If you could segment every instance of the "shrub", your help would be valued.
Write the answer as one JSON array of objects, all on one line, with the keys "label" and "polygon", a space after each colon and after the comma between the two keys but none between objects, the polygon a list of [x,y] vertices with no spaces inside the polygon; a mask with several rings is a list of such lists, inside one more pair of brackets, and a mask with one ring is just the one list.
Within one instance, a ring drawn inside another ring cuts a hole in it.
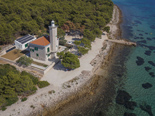
[{"label": "shrub", "polygon": [[19,58],[16,62],[20,64],[21,65],[28,66],[34,61],[30,58],[25,56],[23,56]]},{"label": "shrub", "polygon": [[107,32],[108,34],[110,30],[110,29],[109,25],[108,27],[107,25],[103,30]]},{"label": "shrub", "polygon": [[21,74],[22,76],[27,75],[29,76],[32,81],[34,85],[37,85],[39,81],[39,79],[31,74],[26,72],[27,71],[22,71]]},{"label": "shrub", "polygon": [[7,108],[3,106],[1,109],[3,110],[1,111],[5,111]]},{"label": "shrub", "polygon": [[39,81],[38,83],[38,87],[41,88],[45,87],[49,85],[51,85],[46,81]]},{"label": "shrub", "polygon": [[20,100],[23,102],[27,100],[28,99],[25,97]]}]

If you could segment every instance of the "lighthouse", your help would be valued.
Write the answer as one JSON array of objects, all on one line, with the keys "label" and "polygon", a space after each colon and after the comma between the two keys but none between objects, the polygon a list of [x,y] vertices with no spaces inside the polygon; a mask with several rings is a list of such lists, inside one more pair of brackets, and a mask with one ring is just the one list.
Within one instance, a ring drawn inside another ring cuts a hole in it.
[{"label": "lighthouse", "polygon": [[[50,39],[51,51],[52,52],[56,53],[58,51],[59,45],[59,41],[57,37],[57,27],[59,26],[56,26],[54,20],[53,21],[52,19],[51,24],[49,27],[49,32],[50,36],[49,34]],[[55,55],[56,55],[56,54],[55,53]]]}]

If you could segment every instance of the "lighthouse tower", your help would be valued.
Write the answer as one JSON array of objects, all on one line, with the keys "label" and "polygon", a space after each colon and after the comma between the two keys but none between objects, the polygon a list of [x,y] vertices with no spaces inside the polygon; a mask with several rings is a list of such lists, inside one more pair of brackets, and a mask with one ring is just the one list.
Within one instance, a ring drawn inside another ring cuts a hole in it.
[{"label": "lighthouse tower", "polygon": [[50,41],[51,47],[51,51],[56,53],[58,51],[59,45],[59,41],[57,37],[57,26],[56,26],[54,21],[52,19],[51,24],[49,27]]}]

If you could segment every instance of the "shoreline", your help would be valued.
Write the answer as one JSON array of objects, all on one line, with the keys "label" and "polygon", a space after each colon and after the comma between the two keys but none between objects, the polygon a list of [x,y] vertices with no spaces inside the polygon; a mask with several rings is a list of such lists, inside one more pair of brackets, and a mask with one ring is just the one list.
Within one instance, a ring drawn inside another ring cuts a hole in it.
[{"label": "shoreline", "polygon": [[[81,96],[88,94],[88,95],[92,95],[96,94],[95,89],[98,85],[98,81],[102,76],[99,74],[101,69],[104,66],[108,66],[107,64],[112,54],[114,47],[115,49],[115,44],[108,43],[109,47],[108,56],[107,54],[105,58],[104,55],[105,54],[101,52],[105,52],[102,49],[93,60],[99,56],[101,54],[104,56],[100,56],[99,57],[98,61],[99,59],[98,65],[94,66],[94,67],[91,73],[91,71],[82,71],[80,75],[65,83],[63,83],[62,88],[60,87],[51,85],[43,89],[39,89],[34,95],[29,96],[27,101],[23,102],[19,101],[11,106],[7,107],[7,110],[5,111],[0,111],[0,116],[22,116],[20,115],[24,116],[29,115],[34,116],[38,115],[38,116],[42,114],[44,116],[48,115],[48,113],[55,113],[52,115],[57,115],[58,111],[63,109],[62,107],[69,104],[73,101],[81,98]],[[114,28],[115,32],[120,32],[121,35],[119,24],[118,24],[116,24],[117,29]],[[122,14],[116,13],[119,14],[119,22],[117,23],[120,23],[121,19],[120,16]],[[66,87],[70,84],[72,84],[72,86],[70,87]],[[118,11],[121,12],[116,5],[114,6],[117,7]],[[47,102],[47,100],[48,99],[51,101]],[[109,79],[105,79],[106,82]],[[100,68],[100,67],[102,63],[102,67]],[[40,96],[38,97],[33,97],[35,96]],[[75,84],[78,82],[78,85]],[[116,35],[112,36],[115,37]],[[30,102],[33,101],[33,103]],[[8,112],[9,110],[9,114]]]},{"label": "shoreline", "polygon": [[[78,113],[76,113],[74,112],[75,108],[77,112],[80,108],[81,105],[82,107],[84,106],[80,104],[85,104],[83,99],[85,96],[87,101],[87,95],[94,96],[92,95],[97,94],[97,90],[98,92],[100,91],[95,89],[98,88],[102,89],[98,86],[100,86],[99,81],[102,80],[105,82],[101,83],[101,84],[105,83],[105,86],[103,87],[106,94],[106,87],[108,90],[109,85],[107,84],[112,83],[108,81],[108,78],[104,78],[107,76],[101,76],[104,74],[104,75],[108,75],[109,72],[110,74],[110,70],[109,70],[111,67],[108,63],[113,61],[114,59],[114,55],[113,53],[116,46],[116,44],[112,44],[110,47],[110,49],[107,56],[104,58],[103,58],[101,63],[100,66],[97,66],[95,71],[94,72],[93,76],[89,79],[87,84],[81,87],[77,90],[79,91],[72,93],[76,95],[71,95],[70,97],[66,99],[61,102],[59,102],[57,107],[52,107],[47,110],[47,109],[44,111],[43,116],[47,116],[51,115],[56,116],[62,116],[64,115],[73,116]],[[113,40],[115,36],[119,36],[120,38],[121,34],[120,23],[122,23],[122,15],[121,11],[118,6],[115,5],[115,6],[119,12],[119,17],[118,22],[115,26],[117,27],[117,30],[114,30],[120,34],[116,34],[118,35],[113,36]],[[109,105],[109,104],[105,102],[107,105],[105,106]],[[109,96],[110,93],[106,95]],[[80,113],[82,111],[79,111],[79,115]],[[112,91],[114,92],[114,88]],[[72,107],[72,105],[74,106],[76,107]],[[110,80],[114,81],[113,79]],[[89,103],[86,103],[87,104],[89,105]],[[82,100],[79,99],[83,98],[82,99]],[[89,100],[92,101],[92,99]],[[110,60],[113,59],[112,61]],[[103,71],[104,68],[104,72]],[[76,106],[75,104],[76,102]],[[65,106],[65,110],[64,108]],[[106,67],[108,68],[105,68]]]}]

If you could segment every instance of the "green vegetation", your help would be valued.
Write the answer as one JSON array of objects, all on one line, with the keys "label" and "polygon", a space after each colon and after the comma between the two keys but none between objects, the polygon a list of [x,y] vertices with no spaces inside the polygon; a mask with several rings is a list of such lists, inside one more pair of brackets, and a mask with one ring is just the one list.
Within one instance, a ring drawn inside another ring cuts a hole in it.
[{"label": "green vegetation", "polygon": [[23,102],[27,100],[28,99],[25,97],[20,100]]},{"label": "green vegetation", "polygon": [[33,61],[30,57],[24,56],[20,57],[16,62],[20,64],[19,65],[29,66]]},{"label": "green vegetation", "polygon": [[80,67],[80,63],[78,58],[79,57],[69,52],[66,52],[63,57],[61,62],[63,66],[69,69],[75,69],[79,67]]},{"label": "green vegetation", "polygon": [[81,41],[81,43],[83,43],[85,48],[91,49],[91,41],[85,38],[84,37]]},{"label": "green vegetation", "polygon": [[84,47],[80,47],[79,45],[78,50],[78,52],[82,55],[86,54],[87,52],[88,54],[89,49],[88,49]]},{"label": "green vegetation", "polygon": [[38,83],[38,87],[41,88],[45,87],[49,85],[51,85],[46,81],[39,81]]},{"label": "green vegetation", "polygon": [[81,43],[81,41],[79,41],[75,40],[74,43],[75,45],[79,46]]},{"label": "green vegetation", "polygon": [[[14,103],[18,100],[18,96],[27,96],[36,92],[37,88],[36,89],[36,85],[43,87],[47,85],[47,82],[39,82],[38,78],[24,71],[20,73],[15,67],[8,64],[3,64],[5,65],[0,65],[0,109],[4,110],[6,106],[8,106]],[[27,98],[23,98],[22,101],[25,101],[26,99]]]},{"label": "green vegetation", "polygon": [[[105,25],[109,22],[112,16],[113,6],[113,4],[111,0],[61,0],[36,0],[25,0],[27,1],[19,0],[0,0],[0,23],[1,21],[0,30],[0,44],[5,44],[13,42],[14,38],[20,35],[31,34],[38,34],[46,32],[50,23],[52,19],[55,20],[57,25],[59,25],[58,33],[58,37],[64,36],[64,32],[60,29],[62,29],[67,32],[71,30],[78,30],[82,32],[83,33],[85,29],[89,30],[91,33],[95,29],[103,29]],[[92,37],[91,40],[93,40]]]},{"label": "green vegetation", "polygon": [[110,29],[109,25],[108,27],[107,25],[104,29],[104,31],[107,31],[105,32],[109,33]]},{"label": "green vegetation", "polygon": [[59,58],[60,59],[62,59],[64,55],[64,54],[63,50],[62,52],[58,52],[57,55]]}]

